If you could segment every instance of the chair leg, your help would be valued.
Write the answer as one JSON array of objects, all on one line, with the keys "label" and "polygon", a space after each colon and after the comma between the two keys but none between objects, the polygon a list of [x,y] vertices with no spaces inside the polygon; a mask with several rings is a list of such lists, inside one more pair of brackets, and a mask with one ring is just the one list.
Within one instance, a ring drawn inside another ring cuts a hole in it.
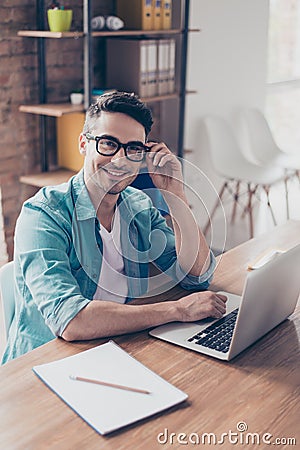
[{"label": "chair leg", "polygon": [[246,208],[249,215],[250,236],[250,238],[253,238],[254,234],[253,217],[252,195],[256,192],[257,187],[256,185],[254,189],[251,188],[251,183],[248,183],[248,203]]},{"label": "chair leg", "polygon": [[289,204],[288,187],[288,181],[289,177],[287,173],[284,179],[285,188],[286,204],[286,212],[287,220],[289,220],[290,216],[289,208]]},{"label": "chair leg", "polygon": [[276,226],[277,224],[273,210],[273,209],[270,202],[269,195],[269,186],[263,186],[264,189],[266,193],[267,197],[267,204],[271,213],[271,214],[273,221],[274,225]]},{"label": "chair leg", "polygon": [[236,186],[236,190],[234,196],[234,202],[232,212],[231,219],[231,223],[234,223],[235,219],[237,206],[239,198],[240,181],[237,181]]},{"label": "chair leg", "polygon": [[213,217],[218,208],[221,201],[226,188],[228,187],[228,183],[229,182],[225,181],[220,191],[219,190],[218,198],[216,202],[209,218],[204,228],[203,233],[205,237],[207,233],[209,227],[212,222]]}]

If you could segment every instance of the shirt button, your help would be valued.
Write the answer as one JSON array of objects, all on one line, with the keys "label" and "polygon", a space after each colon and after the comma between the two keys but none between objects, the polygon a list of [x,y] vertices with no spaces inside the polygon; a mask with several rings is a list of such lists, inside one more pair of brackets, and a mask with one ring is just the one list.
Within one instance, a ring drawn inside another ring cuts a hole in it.
[{"label": "shirt button", "polygon": [[96,279],[97,275],[94,273],[93,275],[92,273],[92,278],[95,279]]}]

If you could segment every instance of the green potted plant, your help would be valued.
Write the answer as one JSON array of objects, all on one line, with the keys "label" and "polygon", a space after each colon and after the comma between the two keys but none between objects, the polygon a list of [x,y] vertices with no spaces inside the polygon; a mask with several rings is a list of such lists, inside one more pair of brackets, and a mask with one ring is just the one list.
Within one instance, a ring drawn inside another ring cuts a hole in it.
[{"label": "green potted plant", "polygon": [[72,16],[73,10],[66,8],[62,5],[55,1],[50,5],[50,7],[47,11],[48,23],[50,31],[57,32],[65,32],[70,30],[72,20]]}]

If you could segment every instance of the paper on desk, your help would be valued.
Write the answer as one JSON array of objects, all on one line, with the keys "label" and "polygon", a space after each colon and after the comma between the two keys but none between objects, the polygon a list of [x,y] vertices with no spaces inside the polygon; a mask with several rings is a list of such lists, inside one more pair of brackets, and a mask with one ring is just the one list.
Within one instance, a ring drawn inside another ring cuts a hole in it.
[{"label": "paper on desk", "polygon": [[[80,416],[100,434],[106,434],[134,422],[152,415],[177,404],[187,399],[187,395],[163,379],[131,356],[111,340],[110,342],[72,356],[53,362],[33,367],[34,372],[65,402]],[[152,393],[147,395],[89,383],[71,380],[70,374],[88,378],[103,380],[113,383],[147,390]]]}]

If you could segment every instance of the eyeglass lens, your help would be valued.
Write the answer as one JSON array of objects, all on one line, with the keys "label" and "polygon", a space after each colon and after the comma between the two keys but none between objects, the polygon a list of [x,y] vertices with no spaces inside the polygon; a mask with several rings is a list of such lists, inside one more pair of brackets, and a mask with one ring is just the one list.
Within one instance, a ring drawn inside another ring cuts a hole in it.
[{"label": "eyeglass lens", "polygon": [[[97,150],[101,153],[108,156],[115,154],[119,150],[121,146],[118,142],[105,138],[97,139],[98,148]],[[144,158],[145,150],[144,146],[132,143],[134,144],[124,145],[123,143],[122,146],[124,147],[127,158],[136,161],[140,161]]]}]

